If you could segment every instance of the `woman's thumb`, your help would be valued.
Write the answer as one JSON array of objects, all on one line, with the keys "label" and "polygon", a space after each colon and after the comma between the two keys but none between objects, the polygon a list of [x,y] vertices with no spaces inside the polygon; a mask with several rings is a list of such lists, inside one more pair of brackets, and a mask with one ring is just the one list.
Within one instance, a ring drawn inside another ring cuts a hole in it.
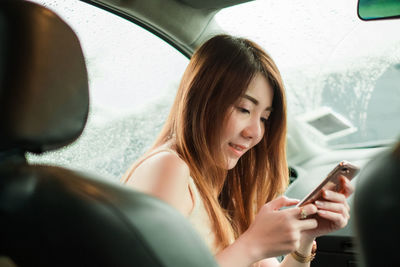
[{"label": "woman's thumb", "polygon": [[300,201],[297,199],[295,199],[289,198],[285,196],[281,196],[271,201],[267,204],[270,209],[273,210],[278,210],[282,208],[283,207],[291,206],[296,204]]}]

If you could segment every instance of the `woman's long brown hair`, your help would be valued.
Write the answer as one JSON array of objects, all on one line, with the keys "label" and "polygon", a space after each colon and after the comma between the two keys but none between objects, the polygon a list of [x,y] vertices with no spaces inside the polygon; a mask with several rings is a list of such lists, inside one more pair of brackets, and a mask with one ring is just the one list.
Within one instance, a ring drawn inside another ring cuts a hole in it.
[{"label": "woman's long brown hair", "polygon": [[[189,167],[191,175],[200,193],[213,225],[213,229],[216,237],[216,247],[223,249],[248,228],[260,207],[283,192],[288,183],[288,169],[286,159],[286,103],[283,83],[279,71],[270,56],[256,44],[249,40],[225,35],[217,35],[206,42],[194,53],[180,83],[175,100],[167,120],[151,151],[164,144],[172,139],[174,144],[173,148],[186,163]],[[268,80],[274,91],[273,110],[267,122],[263,139],[254,147],[240,158],[236,166],[228,171],[221,168],[225,163],[220,151],[220,134],[226,117],[231,108],[246,91],[250,82],[259,72]]]}]

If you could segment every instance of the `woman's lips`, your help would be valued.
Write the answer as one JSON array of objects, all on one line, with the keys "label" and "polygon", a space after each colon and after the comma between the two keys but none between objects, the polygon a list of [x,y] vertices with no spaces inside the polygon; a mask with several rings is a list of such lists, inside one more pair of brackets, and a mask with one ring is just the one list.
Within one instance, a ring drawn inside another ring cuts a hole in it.
[{"label": "woman's lips", "polygon": [[230,149],[234,154],[235,155],[239,157],[243,155],[246,151],[247,147],[240,145],[232,143],[229,143],[229,147]]}]

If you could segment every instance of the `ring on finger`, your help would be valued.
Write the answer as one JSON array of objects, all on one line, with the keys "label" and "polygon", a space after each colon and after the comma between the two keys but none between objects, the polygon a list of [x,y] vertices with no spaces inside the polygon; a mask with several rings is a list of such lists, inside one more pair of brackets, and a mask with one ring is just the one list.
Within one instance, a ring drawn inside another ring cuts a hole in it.
[{"label": "ring on finger", "polygon": [[301,207],[300,210],[300,219],[306,219],[308,215],[306,211],[305,212],[304,208]]}]

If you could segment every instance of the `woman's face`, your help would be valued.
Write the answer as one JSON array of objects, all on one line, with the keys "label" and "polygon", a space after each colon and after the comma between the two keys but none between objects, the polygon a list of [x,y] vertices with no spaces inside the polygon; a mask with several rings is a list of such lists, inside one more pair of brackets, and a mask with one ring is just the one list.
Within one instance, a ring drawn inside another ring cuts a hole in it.
[{"label": "woman's face", "polygon": [[221,134],[221,140],[222,152],[226,161],[226,169],[233,169],[241,156],[261,141],[265,131],[265,124],[272,110],[273,92],[272,88],[269,83],[263,75],[257,74],[250,83],[244,96],[240,99],[238,99],[237,103],[231,107],[231,111],[229,111]]}]

